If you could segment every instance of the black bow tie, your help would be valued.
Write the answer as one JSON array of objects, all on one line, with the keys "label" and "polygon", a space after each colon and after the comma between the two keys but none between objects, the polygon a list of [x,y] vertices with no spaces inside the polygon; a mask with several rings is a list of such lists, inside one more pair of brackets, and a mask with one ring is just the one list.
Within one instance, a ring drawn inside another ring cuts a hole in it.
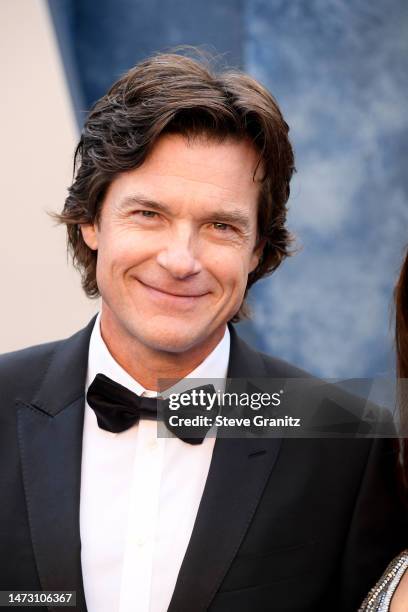
[{"label": "black bow tie", "polygon": [[[115,433],[120,433],[130,428],[142,418],[163,420],[168,429],[183,441],[192,444],[200,444],[211,427],[214,415],[219,407],[216,403],[211,410],[207,410],[205,405],[195,406],[191,405],[180,409],[176,411],[170,410],[169,400],[160,398],[152,398],[140,396],[102,374],[98,373],[88,389],[87,396],[87,402],[94,411],[100,428]],[[179,414],[185,417],[192,418],[196,416],[207,417],[207,421],[205,425],[179,427],[170,425],[169,416]],[[183,397],[194,391],[215,394],[214,385],[205,385],[188,391],[183,391]]]}]

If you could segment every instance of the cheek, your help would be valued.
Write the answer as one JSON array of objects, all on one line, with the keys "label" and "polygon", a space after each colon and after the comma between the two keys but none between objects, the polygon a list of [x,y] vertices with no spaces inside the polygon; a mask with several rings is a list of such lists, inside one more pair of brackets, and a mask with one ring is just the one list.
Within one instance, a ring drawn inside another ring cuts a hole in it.
[{"label": "cheek", "polygon": [[212,274],[224,288],[228,288],[231,291],[243,292],[246,286],[249,272],[249,258],[244,254],[235,249],[228,252],[219,252],[212,257],[210,262],[207,261],[208,269],[211,270]]},{"label": "cheek", "polygon": [[141,233],[127,232],[122,231],[110,234],[100,243],[98,251],[97,266],[97,272],[101,275],[108,276],[117,272],[124,272],[150,258],[154,256],[155,250],[154,241],[145,236]]}]

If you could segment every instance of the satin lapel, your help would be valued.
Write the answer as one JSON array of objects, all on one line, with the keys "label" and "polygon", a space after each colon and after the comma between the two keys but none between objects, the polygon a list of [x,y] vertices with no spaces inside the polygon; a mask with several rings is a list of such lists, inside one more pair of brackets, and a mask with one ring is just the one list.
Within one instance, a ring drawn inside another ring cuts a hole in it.
[{"label": "satin lapel", "polygon": [[34,398],[17,399],[18,415],[18,433],[25,494],[33,547],[42,590],[76,590],[77,610],[86,611],[82,580],[80,554],[79,512],[81,459],[84,401],[84,393],[89,341],[94,319],[86,328],[68,340],[58,343],[44,376],[40,389]]},{"label": "satin lapel", "polygon": [[[234,558],[250,524],[278,455],[280,444],[280,439],[217,439],[206,484],[191,538],[180,571],[168,612],[199,612],[207,610]],[[231,346],[228,378],[254,378],[267,376],[261,356],[239,339],[231,326]]]}]

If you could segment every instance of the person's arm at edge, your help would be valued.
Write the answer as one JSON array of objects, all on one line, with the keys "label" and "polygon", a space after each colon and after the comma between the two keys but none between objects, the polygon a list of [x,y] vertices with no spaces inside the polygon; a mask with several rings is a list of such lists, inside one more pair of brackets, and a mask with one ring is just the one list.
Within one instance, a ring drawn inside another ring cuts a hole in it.
[{"label": "person's arm at edge", "polygon": [[408,513],[403,504],[397,479],[397,461],[398,455],[397,440],[380,438],[371,439],[371,444],[361,482],[346,542],[342,565],[339,599],[339,612],[355,612],[356,606],[360,605],[370,589],[380,577],[390,561],[408,545]]}]

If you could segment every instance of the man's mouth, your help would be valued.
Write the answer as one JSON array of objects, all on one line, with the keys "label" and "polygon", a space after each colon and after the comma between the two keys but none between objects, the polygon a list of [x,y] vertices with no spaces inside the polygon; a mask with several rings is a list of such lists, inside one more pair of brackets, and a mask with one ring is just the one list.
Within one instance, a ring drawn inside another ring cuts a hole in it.
[{"label": "man's mouth", "polygon": [[137,279],[140,284],[146,289],[153,298],[171,301],[182,304],[190,305],[209,293],[208,291],[190,290],[181,292],[173,289],[170,290],[157,287],[143,282]]}]

